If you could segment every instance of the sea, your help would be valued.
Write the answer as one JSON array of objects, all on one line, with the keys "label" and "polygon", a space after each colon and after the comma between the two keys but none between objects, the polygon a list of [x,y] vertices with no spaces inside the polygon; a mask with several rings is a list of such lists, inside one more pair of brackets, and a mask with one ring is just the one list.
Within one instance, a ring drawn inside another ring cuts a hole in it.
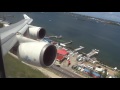
[{"label": "sea", "polygon": [[[120,69],[120,27],[119,25],[115,25],[103,22],[98,22],[92,19],[76,14],[65,12],[0,12],[0,16],[6,16],[6,20],[12,23],[18,22],[19,20],[23,19],[23,15],[21,14],[25,13],[33,19],[32,25],[43,27],[46,29],[47,35],[62,35],[64,40],[67,41],[68,41],[72,40],[73,42],[71,46],[74,48],[78,48],[80,46],[84,46],[83,52],[88,53],[93,49],[97,49],[100,50],[99,54],[95,57],[102,63],[112,67],[118,67],[116,68]],[[14,15],[10,17],[9,15]]]}]

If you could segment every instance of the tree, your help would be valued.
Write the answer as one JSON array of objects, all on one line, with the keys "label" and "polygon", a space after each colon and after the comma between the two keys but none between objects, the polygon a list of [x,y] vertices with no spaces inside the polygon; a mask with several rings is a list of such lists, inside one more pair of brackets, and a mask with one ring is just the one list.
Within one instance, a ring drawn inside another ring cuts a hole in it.
[{"label": "tree", "polygon": [[118,72],[114,75],[114,76],[118,78],[120,78],[120,71]]},{"label": "tree", "polygon": [[92,77],[93,73],[92,75],[93,71],[91,68],[90,71],[89,75]]},{"label": "tree", "polygon": [[102,78],[106,78],[107,76],[107,69],[103,70],[105,71],[102,76],[104,77]]},{"label": "tree", "polygon": [[100,79],[102,76],[102,71],[98,71],[99,75],[100,73]]}]

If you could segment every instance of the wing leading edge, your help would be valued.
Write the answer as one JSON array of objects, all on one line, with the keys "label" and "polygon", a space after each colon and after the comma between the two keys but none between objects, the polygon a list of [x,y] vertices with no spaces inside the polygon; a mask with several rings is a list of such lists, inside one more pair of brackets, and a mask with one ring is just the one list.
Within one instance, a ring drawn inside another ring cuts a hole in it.
[{"label": "wing leading edge", "polygon": [[1,39],[1,44],[2,48],[3,56],[6,55],[9,50],[15,45],[17,41],[16,34],[16,33],[20,32],[18,33],[24,34],[27,29],[28,29],[28,25],[34,20],[32,19],[25,14],[23,14],[24,18],[24,19],[18,22],[7,27],[2,28],[0,29]]}]

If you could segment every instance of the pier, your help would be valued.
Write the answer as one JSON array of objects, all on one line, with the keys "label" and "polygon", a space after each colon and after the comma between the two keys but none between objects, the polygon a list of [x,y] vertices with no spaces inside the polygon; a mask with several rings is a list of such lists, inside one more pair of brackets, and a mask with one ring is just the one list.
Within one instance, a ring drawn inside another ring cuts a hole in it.
[{"label": "pier", "polygon": [[62,44],[68,45],[66,44],[71,44],[73,41],[71,39],[71,41],[64,43]]},{"label": "pier", "polygon": [[99,53],[99,50],[95,49],[94,49],[89,53],[87,55],[87,57],[91,58],[90,57]]},{"label": "pier", "polygon": [[74,52],[76,52],[81,50],[85,47],[81,46],[79,46],[79,48],[74,49]]},{"label": "pier", "polygon": [[58,36],[49,36],[49,38],[60,38],[58,39],[62,38],[62,35]]}]

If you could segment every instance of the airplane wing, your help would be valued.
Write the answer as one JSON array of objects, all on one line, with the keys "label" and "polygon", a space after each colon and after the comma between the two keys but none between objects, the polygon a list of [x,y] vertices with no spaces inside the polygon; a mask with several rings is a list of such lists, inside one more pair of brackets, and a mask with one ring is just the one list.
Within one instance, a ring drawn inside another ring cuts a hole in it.
[{"label": "airplane wing", "polygon": [[28,25],[34,20],[32,19],[25,14],[23,14],[24,18],[24,19],[18,22],[7,27],[1,28],[0,31],[1,40],[1,44],[3,55],[3,56],[6,55],[9,50],[15,45],[17,41],[16,34],[19,33],[24,34],[27,29],[28,29]]},{"label": "airplane wing", "polygon": [[[30,64],[38,66],[46,67],[50,67],[54,63],[56,56],[57,50],[55,46],[49,43],[45,42],[42,40],[38,41],[37,39],[41,39],[44,38],[45,34],[46,34],[46,30],[44,28],[31,25],[29,25],[33,20],[25,14],[23,15],[24,19],[16,23],[6,27],[0,29],[0,74],[1,77],[5,77],[4,71],[4,67],[5,66],[1,65],[3,61],[2,57],[6,55],[7,53],[17,42],[18,40],[19,44],[17,49],[18,53],[17,52],[19,59]],[[24,36],[25,31],[27,37]],[[1,75],[1,73],[2,73],[4,74]],[[28,37],[27,35],[28,32]]]}]

